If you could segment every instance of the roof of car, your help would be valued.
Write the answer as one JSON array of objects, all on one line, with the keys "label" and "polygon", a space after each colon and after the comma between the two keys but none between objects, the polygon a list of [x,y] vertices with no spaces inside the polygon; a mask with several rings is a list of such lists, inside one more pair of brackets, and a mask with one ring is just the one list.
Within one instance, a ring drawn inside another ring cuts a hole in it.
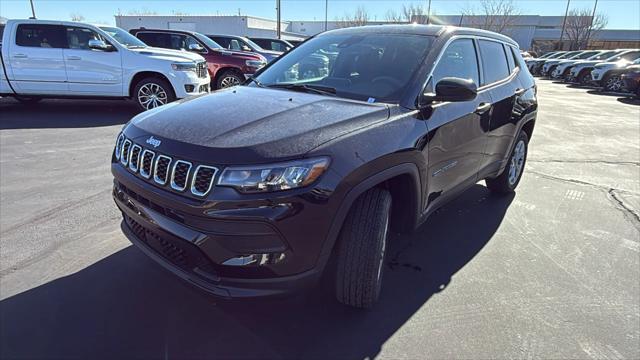
[{"label": "roof of car", "polygon": [[345,28],[332,30],[319,34],[321,36],[328,34],[360,34],[364,33],[395,34],[408,34],[432,36],[440,36],[445,35],[449,36],[460,35],[467,35],[487,37],[506,42],[515,46],[519,46],[514,40],[504,35],[489,31],[478,29],[461,27],[438,25],[404,24],[406,25],[370,25],[366,26]]},{"label": "roof of car", "polygon": [[168,33],[172,32],[177,33],[192,34],[197,34],[197,32],[193,31],[177,29],[160,29],[150,28],[140,27],[142,28],[132,29],[130,31],[131,33],[135,33],[145,31],[164,32],[168,32]]}]

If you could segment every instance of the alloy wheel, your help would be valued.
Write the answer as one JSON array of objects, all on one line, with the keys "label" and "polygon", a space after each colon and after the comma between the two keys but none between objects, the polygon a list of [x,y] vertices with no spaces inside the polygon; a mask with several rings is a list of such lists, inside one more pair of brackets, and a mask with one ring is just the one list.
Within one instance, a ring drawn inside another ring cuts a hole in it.
[{"label": "alloy wheel", "polygon": [[526,152],[526,146],[525,141],[521,140],[517,143],[510,161],[509,174],[508,180],[510,185],[514,185],[518,180],[522,172],[524,164]]},{"label": "alloy wheel", "polygon": [[235,86],[240,84],[240,80],[237,77],[233,76],[226,76],[221,80],[220,85],[221,88],[225,88]]},{"label": "alloy wheel", "polygon": [[148,110],[155,108],[162,105],[167,104],[168,97],[166,92],[160,85],[153,83],[147,83],[140,87],[138,94],[138,101],[142,107]]},{"label": "alloy wheel", "polygon": [[623,86],[622,80],[620,76],[618,75],[612,75],[607,81],[605,85],[605,90],[616,92],[621,90]]}]

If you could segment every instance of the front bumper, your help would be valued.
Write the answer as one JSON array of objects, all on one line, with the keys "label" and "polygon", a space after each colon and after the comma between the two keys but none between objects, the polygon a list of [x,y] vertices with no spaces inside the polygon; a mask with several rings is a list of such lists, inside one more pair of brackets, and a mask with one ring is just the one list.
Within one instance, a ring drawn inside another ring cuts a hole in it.
[{"label": "front bumper", "polygon": [[173,71],[167,75],[174,89],[177,98],[184,98],[189,96],[205,94],[209,92],[211,79],[209,75],[202,77],[198,77],[196,73],[192,71]]},{"label": "front bumper", "polygon": [[593,83],[596,85],[600,85],[601,82],[603,78],[605,71],[596,69],[595,69],[591,71],[592,84]]},{"label": "front bumper", "polygon": [[[238,223],[227,231],[232,231],[234,235],[204,233],[184,225],[161,213],[157,205],[139,196],[132,196],[132,191],[116,181],[113,194],[114,200],[123,215],[122,229],[127,238],[148,256],[172,273],[212,295],[226,299],[237,298],[264,297],[278,296],[299,291],[314,286],[321,274],[320,267],[288,276],[257,277],[247,276],[233,276],[233,270],[219,264],[220,260],[235,254],[225,246],[225,237],[242,242],[240,234],[247,232],[251,224]],[[229,221],[224,225],[229,227]]]}]

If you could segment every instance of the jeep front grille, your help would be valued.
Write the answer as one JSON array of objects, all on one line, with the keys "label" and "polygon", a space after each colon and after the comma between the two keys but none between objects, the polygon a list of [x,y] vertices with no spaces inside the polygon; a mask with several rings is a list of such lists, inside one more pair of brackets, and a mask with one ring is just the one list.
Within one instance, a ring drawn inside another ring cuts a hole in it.
[{"label": "jeep front grille", "polygon": [[214,183],[218,168],[202,164],[195,165],[188,161],[179,159],[174,159],[166,155],[160,154],[135,143],[121,135],[118,138],[116,144],[116,159],[126,168],[142,178],[155,183],[157,186],[166,187],[174,191],[182,193],[189,192],[198,197],[204,197],[212,190]]}]

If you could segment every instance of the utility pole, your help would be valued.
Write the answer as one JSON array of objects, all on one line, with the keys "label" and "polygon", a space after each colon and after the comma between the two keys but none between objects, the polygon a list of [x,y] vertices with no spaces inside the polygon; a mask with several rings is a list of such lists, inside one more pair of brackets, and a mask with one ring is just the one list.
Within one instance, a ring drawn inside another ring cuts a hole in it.
[{"label": "utility pole", "polygon": [[280,39],[281,39],[281,2],[280,0],[276,0],[277,20],[277,38]]},{"label": "utility pole", "polygon": [[430,14],[431,4],[431,0],[428,0],[428,4],[427,19],[427,25],[430,24]]},{"label": "utility pole", "polygon": [[32,18],[35,19],[36,19],[36,17],[34,7],[33,0],[30,0],[30,2],[32,13]]},{"label": "utility pole", "polygon": [[328,29],[328,0],[325,0],[325,16],[324,31],[326,32]]},{"label": "utility pole", "polygon": [[597,4],[598,4],[598,0],[595,0],[595,2],[591,19],[590,26],[587,32],[586,39],[585,48],[587,49],[589,48],[589,44],[591,33],[593,26],[596,14]]},{"label": "utility pole", "polygon": [[562,48],[562,43],[565,30],[566,22],[569,8],[571,0],[567,0],[567,5],[564,18],[563,21],[562,29],[560,37],[559,43],[560,51]]}]

